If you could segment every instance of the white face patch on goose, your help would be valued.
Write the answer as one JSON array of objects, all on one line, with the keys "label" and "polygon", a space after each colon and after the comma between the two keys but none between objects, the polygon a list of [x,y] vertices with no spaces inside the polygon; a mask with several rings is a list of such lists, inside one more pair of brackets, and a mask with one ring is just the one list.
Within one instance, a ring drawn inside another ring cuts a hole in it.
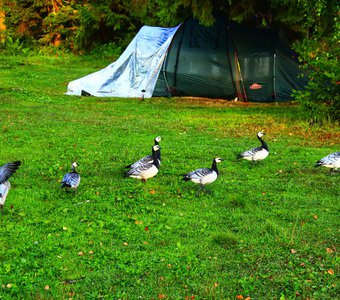
[{"label": "white face patch on goose", "polygon": [[158,136],[154,139],[158,142],[162,141],[161,140],[161,137],[159,136]]},{"label": "white face patch on goose", "polygon": [[263,132],[259,132],[258,135],[260,137],[262,137],[266,134]]},{"label": "white face patch on goose", "polygon": [[153,150],[156,151],[157,151],[161,148],[157,145],[155,145],[154,147],[153,145]]},{"label": "white face patch on goose", "polygon": [[216,157],[218,158],[215,158],[216,163],[219,163],[223,161],[220,157]]}]

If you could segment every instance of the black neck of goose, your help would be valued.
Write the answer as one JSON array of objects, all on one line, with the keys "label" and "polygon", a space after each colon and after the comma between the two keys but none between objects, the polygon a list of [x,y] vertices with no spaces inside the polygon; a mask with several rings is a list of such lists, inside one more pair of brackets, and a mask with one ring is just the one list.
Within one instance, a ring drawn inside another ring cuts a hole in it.
[{"label": "black neck of goose", "polygon": [[152,150],[153,162],[154,165],[158,168],[159,168],[159,161],[157,155],[158,157],[158,153],[157,152],[159,151]]},{"label": "black neck of goose", "polygon": [[154,143],[155,145],[159,145],[159,143],[155,138]]},{"label": "black neck of goose", "polygon": [[73,164],[72,167],[72,173],[77,173],[76,168]]},{"label": "black neck of goose", "polygon": [[263,148],[267,150],[268,152],[269,150],[269,148],[266,142],[259,136],[258,137],[259,141],[260,140],[262,147]]},{"label": "black neck of goose", "polygon": [[219,173],[217,166],[217,163],[215,159],[214,159],[212,164],[212,168],[218,175]]}]

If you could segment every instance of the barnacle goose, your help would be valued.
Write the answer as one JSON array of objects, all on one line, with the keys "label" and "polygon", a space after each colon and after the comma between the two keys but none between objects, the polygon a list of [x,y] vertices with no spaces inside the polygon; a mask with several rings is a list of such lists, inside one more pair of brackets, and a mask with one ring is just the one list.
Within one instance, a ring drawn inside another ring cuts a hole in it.
[{"label": "barnacle goose", "polygon": [[[125,168],[128,168],[133,169],[138,167],[142,165],[152,163],[153,159],[153,155],[151,153],[150,155],[146,156],[135,162],[129,165],[125,166]],[[161,142],[161,137],[159,136],[157,136],[154,140],[154,145],[159,145],[160,140]],[[159,162],[160,165],[161,163],[161,155],[160,148],[158,152],[157,150],[157,158]]]},{"label": "barnacle goose", "polygon": [[258,132],[257,134],[257,138],[260,140],[261,144],[261,146],[252,148],[237,155],[237,158],[242,158],[251,161],[255,162],[256,161],[260,161],[266,158],[269,154],[269,149],[267,144],[262,138],[265,134],[262,132]]},{"label": "barnacle goose", "polygon": [[8,180],[16,171],[22,163],[19,161],[13,161],[15,162],[10,162],[1,166],[0,169],[0,206],[3,214],[4,212],[4,205],[9,191],[11,186],[9,181]]},{"label": "barnacle goose", "polygon": [[340,168],[340,152],[334,152],[325,157],[322,158],[315,163],[315,167],[319,167],[321,166],[329,168],[332,170],[338,170],[336,169]]},{"label": "barnacle goose", "polygon": [[217,167],[217,163],[224,161],[219,157],[213,159],[212,166],[211,168],[201,168],[183,175],[183,176],[182,180],[187,181],[192,181],[192,182],[200,185],[200,189],[198,190],[198,194],[203,187],[207,184],[214,182],[217,178],[219,174],[218,168]]},{"label": "barnacle goose", "polygon": [[138,165],[137,167],[133,168],[126,172],[126,176],[138,179],[141,179],[144,183],[148,179],[154,177],[158,173],[159,169],[159,161],[157,158],[157,154],[160,150],[160,146],[155,144],[152,148],[152,161],[147,163]]},{"label": "barnacle goose", "polygon": [[73,162],[72,165],[72,170],[70,173],[66,173],[63,177],[61,185],[61,187],[66,189],[66,191],[70,191],[68,190],[72,189],[76,192],[77,189],[80,183],[81,178],[79,174],[76,170],[76,167],[78,167],[78,163],[77,162]]}]

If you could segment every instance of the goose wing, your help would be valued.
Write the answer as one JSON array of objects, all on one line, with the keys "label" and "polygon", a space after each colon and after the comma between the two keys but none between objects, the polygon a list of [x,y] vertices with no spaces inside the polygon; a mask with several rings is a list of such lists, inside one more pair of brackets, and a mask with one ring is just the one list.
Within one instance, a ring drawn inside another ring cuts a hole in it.
[{"label": "goose wing", "polygon": [[152,168],[153,164],[152,165],[153,160],[152,159],[151,163],[142,164],[137,166],[138,167],[132,168],[126,172],[126,176],[138,176],[142,174],[151,168]]},{"label": "goose wing", "polygon": [[254,148],[247,150],[243,152],[238,155],[239,158],[250,157],[252,157],[262,150],[264,149],[261,147],[254,147]]},{"label": "goose wing", "polygon": [[72,172],[74,173],[68,173],[64,175],[62,182],[62,187],[76,188],[79,185],[80,181],[80,175],[78,173]]},{"label": "goose wing", "polygon": [[339,164],[340,162],[340,152],[337,152],[330,154],[316,162],[315,166],[333,165]]},{"label": "goose wing", "polygon": [[148,164],[153,162],[153,158],[152,155],[147,155],[149,156],[146,156],[137,161],[132,164],[126,166],[125,168],[129,168],[133,169],[138,167],[142,165]]},{"label": "goose wing", "polygon": [[199,169],[198,169],[189,173],[185,174],[183,178],[185,180],[192,180],[194,179],[199,180],[207,176],[213,172],[213,170],[208,168],[201,168]]},{"label": "goose wing", "polygon": [[1,166],[0,169],[0,184],[8,180],[10,176],[14,174],[21,164],[21,162],[19,161],[13,161],[15,162],[10,162]]},{"label": "goose wing", "polygon": [[[150,164],[152,164],[153,160],[153,155],[151,154],[146,156],[145,156],[132,164],[131,164],[124,167],[127,168],[133,169],[143,165]],[[158,159],[159,165],[161,162],[160,150],[156,153]]]}]

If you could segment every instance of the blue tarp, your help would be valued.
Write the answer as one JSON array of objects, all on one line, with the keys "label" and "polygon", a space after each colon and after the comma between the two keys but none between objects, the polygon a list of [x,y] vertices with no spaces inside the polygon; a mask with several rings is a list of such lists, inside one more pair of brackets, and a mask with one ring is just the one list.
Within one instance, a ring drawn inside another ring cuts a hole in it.
[{"label": "blue tarp", "polygon": [[173,37],[180,25],[172,28],[163,28],[159,27],[143,26],[120,57],[113,63],[101,70],[86,76],[70,82],[67,89],[67,95],[79,95],[88,94],[99,97],[125,97],[130,98],[143,96],[148,99],[152,96],[160,70],[168,49]]}]

